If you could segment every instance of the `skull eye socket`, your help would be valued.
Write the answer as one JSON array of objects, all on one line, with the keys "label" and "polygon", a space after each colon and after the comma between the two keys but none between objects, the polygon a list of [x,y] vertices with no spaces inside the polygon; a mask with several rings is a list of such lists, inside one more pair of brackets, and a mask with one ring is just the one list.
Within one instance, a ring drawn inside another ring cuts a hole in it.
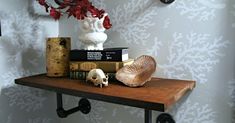
[{"label": "skull eye socket", "polygon": [[103,78],[103,81],[106,82],[108,80],[105,78]]},{"label": "skull eye socket", "polygon": [[92,76],[92,79],[96,79],[97,77],[96,76]]}]

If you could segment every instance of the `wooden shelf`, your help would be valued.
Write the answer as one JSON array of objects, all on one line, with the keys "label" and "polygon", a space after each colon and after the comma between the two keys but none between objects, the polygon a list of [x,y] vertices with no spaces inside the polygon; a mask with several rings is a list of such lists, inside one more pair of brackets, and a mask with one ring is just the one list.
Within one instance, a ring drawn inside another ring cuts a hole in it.
[{"label": "wooden shelf", "polygon": [[135,88],[131,88],[126,86],[121,83],[115,82],[110,82],[108,87],[98,88],[100,87],[95,87],[92,83],[88,83],[84,81],[76,80],[72,80],[68,78],[49,78],[44,74],[37,75],[16,79],[15,82],[17,84],[53,91],[57,93],[67,94],[92,99],[113,103],[127,105],[140,108],[143,108],[147,110],[154,110],[164,112],[170,107],[177,102],[180,98],[184,96],[186,92],[192,90],[195,86],[195,81],[179,80],[170,79],[156,78],[152,78],[152,80],[146,83],[143,87]]}]

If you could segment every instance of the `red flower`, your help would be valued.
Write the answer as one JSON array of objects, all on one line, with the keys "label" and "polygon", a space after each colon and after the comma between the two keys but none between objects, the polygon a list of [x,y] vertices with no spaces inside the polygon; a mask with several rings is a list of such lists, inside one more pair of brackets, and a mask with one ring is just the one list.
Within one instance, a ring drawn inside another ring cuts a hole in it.
[{"label": "red flower", "polygon": [[44,6],[46,3],[46,1],[44,0],[36,0],[38,1],[40,5]]},{"label": "red flower", "polygon": [[[54,18],[56,20],[60,19],[61,14],[61,10],[65,10],[63,12],[67,13],[69,18],[71,16],[72,16],[79,20],[83,20],[86,16],[87,18],[87,12],[90,12],[93,18],[94,17],[98,17],[100,20],[104,15],[105,11],[103,9],[99,10],[99,9],[93,6],[91,2],[88,1],[90,0],[55,0],[55,2],[60,6],[56,8],[55,8],[51,5],[46,2],[46,0],[36,0],[40,3],[39,4],[45,7],[47,12],[50,7],[50,16]],[[108,29],[111,28],[112,24],[111,25],[110,20],[108,16],[106,16],[103,23],[104,28]]]},{"label": "red flower", "polygon": [[104,20],[103,25],[105,29],[110,29],[112,27],[112,23],[111,25],[110,20],[108,16],[106,16]]},{"label": "red flower", "polygon": [[54,18],[56,20],[60,19],[61,13],[54,8],[51,8],[50,12],[50,16]]},{"label": "red flower", "polygon": [[86,16],[87,10],[87,8],[85,7],[79,7],[81,6],[77,7],[80,9],[76,9],[75,16],[78,20],[83,20],[87,15]]},{"label": "red flower", "polygon": [[102,18],[105,12],[103,9],[100,10],[96,8],[93,6],[92,6],[88,8],[89,13],[90,12],[93,17],[98,17],[100,20]]}]

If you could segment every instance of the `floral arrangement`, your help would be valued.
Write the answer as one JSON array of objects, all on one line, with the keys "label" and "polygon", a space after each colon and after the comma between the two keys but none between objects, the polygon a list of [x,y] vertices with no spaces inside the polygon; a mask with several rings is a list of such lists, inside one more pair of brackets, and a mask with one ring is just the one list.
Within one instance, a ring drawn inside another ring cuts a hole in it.
[{"label": "floral arrangement", "polygon": [[[48,12],[49,12],[51,17],[52,17],[56,20],[59,20],[61,16],[65,13],[68,14],[68,17],[72,16],[78,20],[84,20],[86,17],[91,16],[95,18],[99,18],[100,19],[104,17],[107,13],[102,9],[99,9],[92,5],[92,3],[87,0],[55,0],[55,2],[59,5],[58,7],[54,7],[45,0],[37,0],[39,4],[45,7],[47,13]],[[105,16],[103,23],[104,28],[106,29],[110,29],[112,25],[108,16]]]}]

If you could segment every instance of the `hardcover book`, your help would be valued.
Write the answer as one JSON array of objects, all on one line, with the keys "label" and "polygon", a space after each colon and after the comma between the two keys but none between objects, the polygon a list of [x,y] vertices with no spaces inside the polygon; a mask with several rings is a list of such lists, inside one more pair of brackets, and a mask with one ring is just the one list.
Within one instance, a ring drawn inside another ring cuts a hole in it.
[{"label": "hardcover book", "polygon": [[129,59],[128,52],[128,48],[126,47],[122,47],[118,48],[107,48],[103,50],[71,50],[70,53],[70,60],[73,61],[124,61]]},{"label": "hardcover book", "polygon": [[92,69],[99,68],[103,70],[105,72],[116,72],[121,68],[124,66],[132,64],[135,61],[132,59],[127,60],[122,62],[108,61],[70,61],[70,71],[85,71],[89,72]]},{"label": "hardcover book", "polygon": [[[76,71],[70,71],[69,78],[70,76],[70,80],[71,79],[86,80],[86,78],[88,74],[88,72]],[[108,75],[108,80],[111,81],[118,81],[115,76],[117,74],[113,73],[106,73],[104,74]]]}]

